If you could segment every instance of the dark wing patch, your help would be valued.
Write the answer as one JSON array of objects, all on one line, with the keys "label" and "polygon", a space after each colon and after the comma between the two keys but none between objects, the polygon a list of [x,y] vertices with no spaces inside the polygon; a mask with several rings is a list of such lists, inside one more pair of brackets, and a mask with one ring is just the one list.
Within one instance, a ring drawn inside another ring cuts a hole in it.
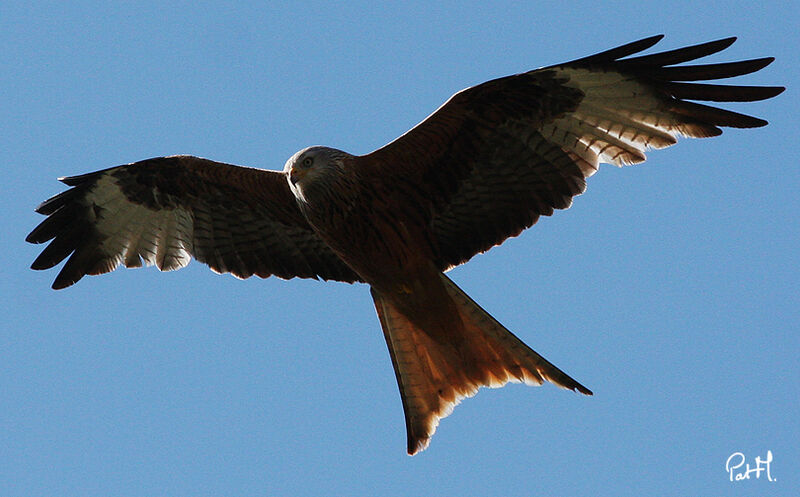
[{"label": "dark wing patch", "polygon": [[673,145],[677,136],[706,137],[721,134],[720,127],[759,127],[767,123],[761,119],[688,101],[705,100],[717,102],[754,101],[769,98],[783,92],[783,88],[687,83],[691,81],[720,79],[752,73],[771,63],[771,57],[729,63],[673,66],[721,51],[736,39],[732,38],[644,56],[629,57],[656,44],[662,37],[656,36],[560,65],[493,80],[459,92],[424,121],[388,145],[356,160],[361,175],[389,185],[390,204],[423,226],[441,270],[463,262],[531,226],[540,217],[571,206],[571,198],[585,190],[585,180],[604,162],[621,166],[645,161],[645,150]]},{"label": "dark wing patch", "polygon": [[85,275],[109,272],[122,264],[128,267],[155,265],[163,271],[184,267],[193,256],[219,273],[229,272],[240,278],[277,276],[283,278],[301,277],[352,282],[360,280],[312,230],[300,212],[283,173],[229,165],[189,156],[176,156],[152,159],[60,180],[72,188],[42,203],[36,210],[48,217],[25,238],[32,243],[52,241],[32,264],[32,269],[49,269],[69,257],[52,286],[57,289],[72,285]]}]

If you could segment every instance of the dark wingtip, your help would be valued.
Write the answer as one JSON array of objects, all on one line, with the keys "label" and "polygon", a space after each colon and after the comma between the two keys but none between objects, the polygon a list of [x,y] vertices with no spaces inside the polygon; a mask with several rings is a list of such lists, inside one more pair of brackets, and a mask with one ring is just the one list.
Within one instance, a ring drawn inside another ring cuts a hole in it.
[{"label": "dark wingtip", "polygon": [[736,36],[722,39],[674,49],[647,55],[643,55],[618,61],[627,66],[657,66],[661,67],[679,64],[711,55],[719,52],[727,48],[736,41]]},{"label": "dark wingtip", "polygon": [[769,56],[771,57],[763,57],[755,59],[741,61],[737,64],[745,65],[749,65],[748,69],[735,75],[742,75],[751,73],[756,72],[766,67],[771,64],[775,61],[775,57]]},{"label": "dark wingtip", "polygon": [[68,287],[73,285],[79,281],[83,276],[83,272],[73,270],[69,271],[69,274],[65,274],[65,269],[66,271],[69,265],[69,260],[68,262],[56,278],[51,287],[54,290],[60,290]]},{"label": "dark wingtip", "polygon": [[560,65],[589,65],[597,63],[606,63],[614,61],[648,49],[655,45],[664,38],[665,34],[659,34],[629,43],[585,57],[580,58]]},{"label": "dark wingtip", "polygon": [[637,52],[650,48],[665,38],[665,34],[657,34],[628,44],[628,46],[633,47],[637,47]]},{"label": "dark wingtip", "polygon": [[776,87],[771,87],[775,92],[773,96],[776,96],[782,93],[786,90],[786,87],[780,86]]},{"label": "dark wingtip", "polygon": [[76,282],[62,281],[56,280],[50,287],[54,290],[59,290],[64,289],[74,284]]},{"label": "dark wingtip", "polygon": [[92,180],[100,176],[111,168],[102,170],[73,176],[65,176],[57,178],[57,180],[69,186],[76,186],[89,180]]},{"label": "dark wingtip", "polygon": [[640,51],[645,50],[653,46],[665,38],[665,34],[656,34],[630,43],[624,46],[635,47],[639,48],[635,51]]},{"label": "dark wingtip", "polygon": [[716,43],[723,47],[719,49],[722,50],[730,46],[736,41],[737,41],[738,37],[734,36],[730,37],[725,38],[715,41],[717,42],[709,42],[712,43]]},{"label": "dark wingtip", "polygon": [[738,40],[736,36],[732,36],[730,37],[724,38],[691,46],[685,48],[697,50],[706,54],[702,56],[711,55],[726,49]]},{"label": "dark wingtip", "polygon": [[30,269],[39,271],[41,270],[45,270],[50,268],[54,266],[47,263],[42,260],[40,260],[42,256],[40,256],[36,258],[32,264],[31,263]]}]

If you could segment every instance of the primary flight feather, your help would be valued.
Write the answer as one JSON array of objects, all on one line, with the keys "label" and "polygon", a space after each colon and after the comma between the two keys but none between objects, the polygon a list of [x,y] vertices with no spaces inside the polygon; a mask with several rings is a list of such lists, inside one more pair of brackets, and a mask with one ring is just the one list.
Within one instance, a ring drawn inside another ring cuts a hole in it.
[{"label": "primary flight feather", "polygon": [[194,257],[219,272],[246,278],[252,275],[313,278],[369,284],[396,374],[405,414],[409,455],[425,449],[440,420],[464,397],[474,395],[480,386],[499,387],[510,381],[537,385],[547,381],[591,396],[591,392],[527,346],[461,291],[443,272],[533,226],[539,217],[569,207],[600,163],[631,164],[645,161],[645,149],[672,146],[678,136],[707,137],[721,134],[720,127],[750,128],[767,125],[765,120],[691,101],[731,102],[764,100],[780,93],[784,88],[693,83],[739,76],[757,71],[773,61],[769,57],[729,63],[678,65],[721,51],[735,41],[731,38],[649,55],[633,56],[661,40],[658,35],[578,60],[494,80],[460,91],[421,123],[388,145],[361,157],[318,145],[300,151],[287,161],[283,172],[241,167],[190,156],[161,157],[60,180],[72,188],[42,203],[36,212],[49,216],[26,237],[31,243],[51,242],[33,262],[32,269],[48,269],[67,259],[52,288],[67,288],[85,275],[106,273],[120,266],[156,265],[161,271],[182,268]]}]

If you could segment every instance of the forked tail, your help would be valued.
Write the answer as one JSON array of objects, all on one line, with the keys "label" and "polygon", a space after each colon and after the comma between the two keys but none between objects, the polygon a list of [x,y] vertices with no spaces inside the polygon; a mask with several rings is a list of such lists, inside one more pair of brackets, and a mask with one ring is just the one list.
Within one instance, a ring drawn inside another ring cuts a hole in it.
[{"label": "forked tail", "polygon": [[553,365],[526,345],[480,307],[445,275],[441,274],[446,293],[454,303],[459,315],[446,317],[455,328],[449,331],[462,338],[458,344],[436,338],[415,324],[403,314],[386,298],[373,288],[372,294],[392,360],[401,394],[405,415],[408,440],[408,453],[412,455],[426,448],[441,418],[446,417],[463,398],[473,396],[481,386],[500,387],[509,382],[523,382],[530,385],[541,385],[545,379],[563,388],[575,390],[590,396],[592,392]]}]

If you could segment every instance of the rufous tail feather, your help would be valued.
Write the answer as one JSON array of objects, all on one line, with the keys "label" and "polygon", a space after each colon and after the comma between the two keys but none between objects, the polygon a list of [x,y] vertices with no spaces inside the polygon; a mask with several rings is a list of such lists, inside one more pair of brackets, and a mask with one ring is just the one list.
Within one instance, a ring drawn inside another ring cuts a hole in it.
[{"label": "rufous tail feather", "polygon": [[473,396],[481,386],[500,387],[511,381],[540,386],[545,380],[564,388],[575,390],[590,396],[592,392],[549,362],[525,344],[480,307],[445,275],[441,274],[442,281],[459,314],[451,318],[463,338],[458,345],[449,344],[433,338],[398,310],[389,299],[373,288],[372,294],[396,374],[404,409],[408,440],[408,453],[412,455],[426,448],[441,418],[446,417],[463,398]]}]

